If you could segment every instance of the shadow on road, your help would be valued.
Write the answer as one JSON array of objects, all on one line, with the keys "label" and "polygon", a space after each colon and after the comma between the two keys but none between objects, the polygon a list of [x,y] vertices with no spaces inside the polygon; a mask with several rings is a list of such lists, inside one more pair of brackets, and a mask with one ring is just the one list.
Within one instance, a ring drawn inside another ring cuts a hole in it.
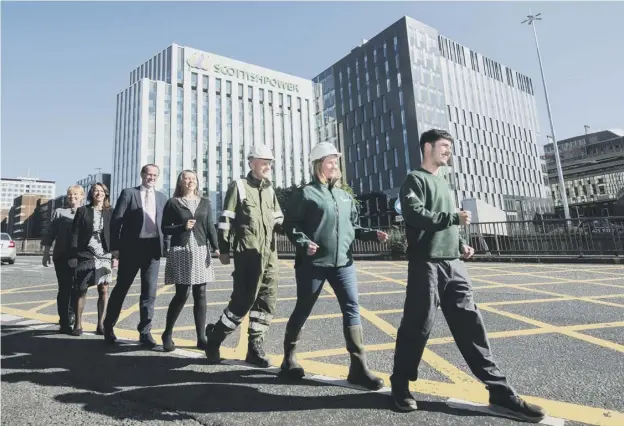
[{"label": "shadow on road", "polygon": [[[329,386],[312,380],[304,380],[295,384],[281,381],[277,376],[261,370],[241,369],[231,366],[205,366],[205,360],[164,355],[131,345],[109,346],[103,340],[55,335],[51,330],[35,330],[4,338],[2,344],[2,382],[9,383],[27,382],[50,387],[71,387],[77,391],[56,396],[56,400],[62,403],[82,405],[84,410],[105,415],[115,419],[129,418],[119,407],[126,400],[148,404],[150,409],[134,415],[136,420],[174,420],[189,417],[179,412],[201,414],[242,412],[246,413],[291,412],[320,409],[340,409],[388,410],[390,403],[388,396],[376,393],[354,391],[348,394],[327,395],[326,389],[317,396],[309,389]],[[441,402],[421,401],[421,410],[465,416],[479,415],[470,411],[454,409]]]}]

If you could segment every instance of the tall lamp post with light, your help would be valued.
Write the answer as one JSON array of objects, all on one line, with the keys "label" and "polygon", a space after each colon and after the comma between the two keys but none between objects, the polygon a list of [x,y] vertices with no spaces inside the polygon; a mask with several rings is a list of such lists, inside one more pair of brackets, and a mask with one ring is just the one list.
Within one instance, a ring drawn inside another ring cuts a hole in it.
[{"label": "tall lamp post with light", "polygon": [[551,134],[553,141],[553,145],[556,165],[562,202],[564,211],[565,219],[569,221],[570,215],[568,201],[565,190],[565,186],[557,142],[548,95],[539,46],[535,23],[536,20],[541,20],[541,13],[537,13],[536,15],[529,14],[525,20],[521,22],[522,24],[526,23],[533,28],[534,37],[542,80],[547,109],[551,130]]}]

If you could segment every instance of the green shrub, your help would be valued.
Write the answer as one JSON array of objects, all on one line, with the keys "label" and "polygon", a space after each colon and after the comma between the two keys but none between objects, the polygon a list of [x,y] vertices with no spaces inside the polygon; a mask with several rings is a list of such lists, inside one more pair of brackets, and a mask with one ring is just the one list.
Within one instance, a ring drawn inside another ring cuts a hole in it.
[{"label": "green shrub", "polygon": [[401,254],[405,254],[407,249],[407,242],[405,234],[403,230],[398,228],[394,228],[389,231],[388,236],[388,243],[390,247],[392,253]]}]

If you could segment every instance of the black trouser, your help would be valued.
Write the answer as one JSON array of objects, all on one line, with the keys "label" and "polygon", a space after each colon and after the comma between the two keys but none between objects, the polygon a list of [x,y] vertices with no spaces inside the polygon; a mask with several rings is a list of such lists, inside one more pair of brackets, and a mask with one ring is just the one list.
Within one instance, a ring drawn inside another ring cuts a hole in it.
[{"label": "black trouser", "polygon": [[515,393],[494,361],[486,331],[480,311],[474,302],[472,287],[464,262],[457,260],[428,262],[420,261],[410,261],[408,268],[408,282],[403,316],[397,335],[393,373],[391,377],[392,383],[401,386],[418,379],[418,368],[435,319],[437,308],[440,306],[455,341],[469,368],[476,377],[483,382],[491,393],[508,395]]},{"label": "black trouser", "polygon": [[140,322],[137,328],[140,334],[147,334],[151,331],[156,295],[161,253],[160,241],[159,237],[149,239],[140,239],[131,247],[122,247],[120,254],[118,274],[116,283],[110,295],[104,325],[107,330],[112,329],[118,321],[126,295],[140,269],[141,288],[140,299]]},{"label": "black trouser", "polygon": [[172,333],[175,323],[184,307],[192,290],[194,302],[193,310],[197,337],[197,341],[205,341],[206,313],[207,309],[206,300],[206,284],[188,285],[181,285],[175,284],[176,292],[171,301],[167,312],[165,333]]},{"label": "black trouser", "polygon": [[59,317],[59,323],[61,327],[71,327],[75,320],[75,295],[73,290],[74,272],[74,268],[69,267],[67,258],[59,256],[59,257],[53,259],[58,283],[57,304],[57,309]]}]

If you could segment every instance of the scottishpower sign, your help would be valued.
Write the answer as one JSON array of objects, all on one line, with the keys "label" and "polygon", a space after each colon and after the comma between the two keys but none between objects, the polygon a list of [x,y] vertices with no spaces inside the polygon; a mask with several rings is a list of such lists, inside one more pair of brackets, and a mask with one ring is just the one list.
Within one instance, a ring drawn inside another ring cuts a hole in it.
[{"label": "scottishpower sign", "polygon": [[273,78],[257,73],[250,72],[229,66],[216,63],[217,64],[210,64],[207,55],[203,55],[195,54],[188,58],[186,62],[192,68],[200,69],[206,71],[212,71],[219,74],[245,80],[254,83],[258,83],[272,86],[279,89],[295,92],[299,92],[299,88],[297,84],[290,83],[279,79]]}]

